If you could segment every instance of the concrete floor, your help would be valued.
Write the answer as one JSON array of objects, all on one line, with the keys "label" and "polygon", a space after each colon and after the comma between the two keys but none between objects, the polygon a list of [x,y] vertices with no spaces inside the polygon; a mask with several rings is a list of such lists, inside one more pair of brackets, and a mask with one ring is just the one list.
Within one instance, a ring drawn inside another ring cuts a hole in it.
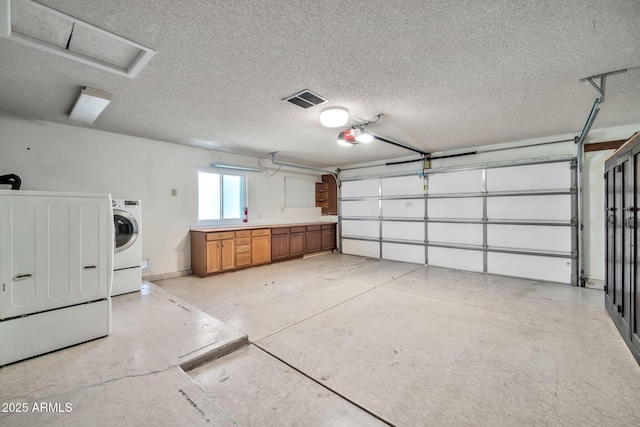
[{"label": "concrete floor", "polygon": [[[360,426],[393,425],[523,425],[640,426],[640,369],[605,312],[602,291],[335,254],[268,265],[201,279],[191,275],[145,285],[144,293],[114,297],[114,331],[112,336],[0,368],[0,402],[72,402],[72,413],[0,414],[0,425],[231,425],[251,426],[338,425]],[[184,361],[210,358],[236,347],[240,349],[191,370]],[[246,333],[252,344],[243,347]]]}]

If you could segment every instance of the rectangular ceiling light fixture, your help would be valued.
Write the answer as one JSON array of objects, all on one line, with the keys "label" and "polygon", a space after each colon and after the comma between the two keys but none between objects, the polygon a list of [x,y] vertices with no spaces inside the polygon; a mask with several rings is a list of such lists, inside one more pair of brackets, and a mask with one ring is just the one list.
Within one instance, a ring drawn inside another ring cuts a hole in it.
[{"label": "rectangular ceiling light fixture", "polygon": [[131,78],[136,76],[155,54],[153,50],[60,12],[30,0],[0,0],[0,35],[11,40],[91,66]]},{"label": "rectangular ceiling light fixture", "polygon": [[304,90],[283,100],[286,101],[305,109],[328,102],[328,100],[308,90]]},{"label": "rectangular ceiling light fixture", "polygon": [[247,171],[258,172],[262,172],[263,168],[244,166],[240,166],[224,164],[219,162],[213,162],[215,163],[210,163],[211,167],[227,169],[236,170]]},{"label": "rectangular ceiling light fixture", "polygon": [[93,123],[109,104],[112,101],[109,93],[93,88],[85,87],[81,92],[69,116],[69,120],[89,125]]}]

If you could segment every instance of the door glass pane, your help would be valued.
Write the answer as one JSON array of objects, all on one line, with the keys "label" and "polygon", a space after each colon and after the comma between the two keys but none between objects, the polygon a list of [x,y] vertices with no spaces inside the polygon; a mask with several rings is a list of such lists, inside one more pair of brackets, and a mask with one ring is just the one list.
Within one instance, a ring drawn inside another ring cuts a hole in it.
[{"label": "door glass pane", "polygon": [[213,220],[220,219],[220,208],[221,204],[220,189],[220,175],[218,174],[203,172],[198,172],[198,220]]},{"label": "door glass pane", "polygon": [[128,219],[121,215],[114,214],[115,238],[115,244],[117,249],[127,244],[131,240],[133,236],[134,230],[133,224]]},{"label": "door glass pane", "polygon": [[223,219],[236,219],[241,217],[242,177],[234,175],[223,175]]}]

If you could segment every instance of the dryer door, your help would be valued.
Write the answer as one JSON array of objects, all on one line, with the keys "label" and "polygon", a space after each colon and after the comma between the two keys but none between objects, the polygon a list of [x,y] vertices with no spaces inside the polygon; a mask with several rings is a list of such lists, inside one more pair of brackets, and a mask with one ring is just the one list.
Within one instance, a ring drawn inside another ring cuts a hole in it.
[{"label": "dryer door", "polygon": [[138,237],[138,225],[133,216],[126,212],[118,209],[113,209],[115,232],[115,252],[117,253],[123,251],[131,246],[135,242]]}]

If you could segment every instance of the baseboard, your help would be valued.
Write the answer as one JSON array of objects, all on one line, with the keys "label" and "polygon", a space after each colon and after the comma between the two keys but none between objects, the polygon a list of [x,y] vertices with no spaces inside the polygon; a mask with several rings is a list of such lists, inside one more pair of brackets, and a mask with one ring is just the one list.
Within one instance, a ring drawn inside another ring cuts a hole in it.
[{"label": "baseboard", "polygon": [[190,269],[188,270],[184,270],[180,271],[161,274],[155,275],[149,275],[147,276],[143,275],[142,278],[143,281],[151,281],[161,280],[190,275],[192,274],[192,270]]}]

